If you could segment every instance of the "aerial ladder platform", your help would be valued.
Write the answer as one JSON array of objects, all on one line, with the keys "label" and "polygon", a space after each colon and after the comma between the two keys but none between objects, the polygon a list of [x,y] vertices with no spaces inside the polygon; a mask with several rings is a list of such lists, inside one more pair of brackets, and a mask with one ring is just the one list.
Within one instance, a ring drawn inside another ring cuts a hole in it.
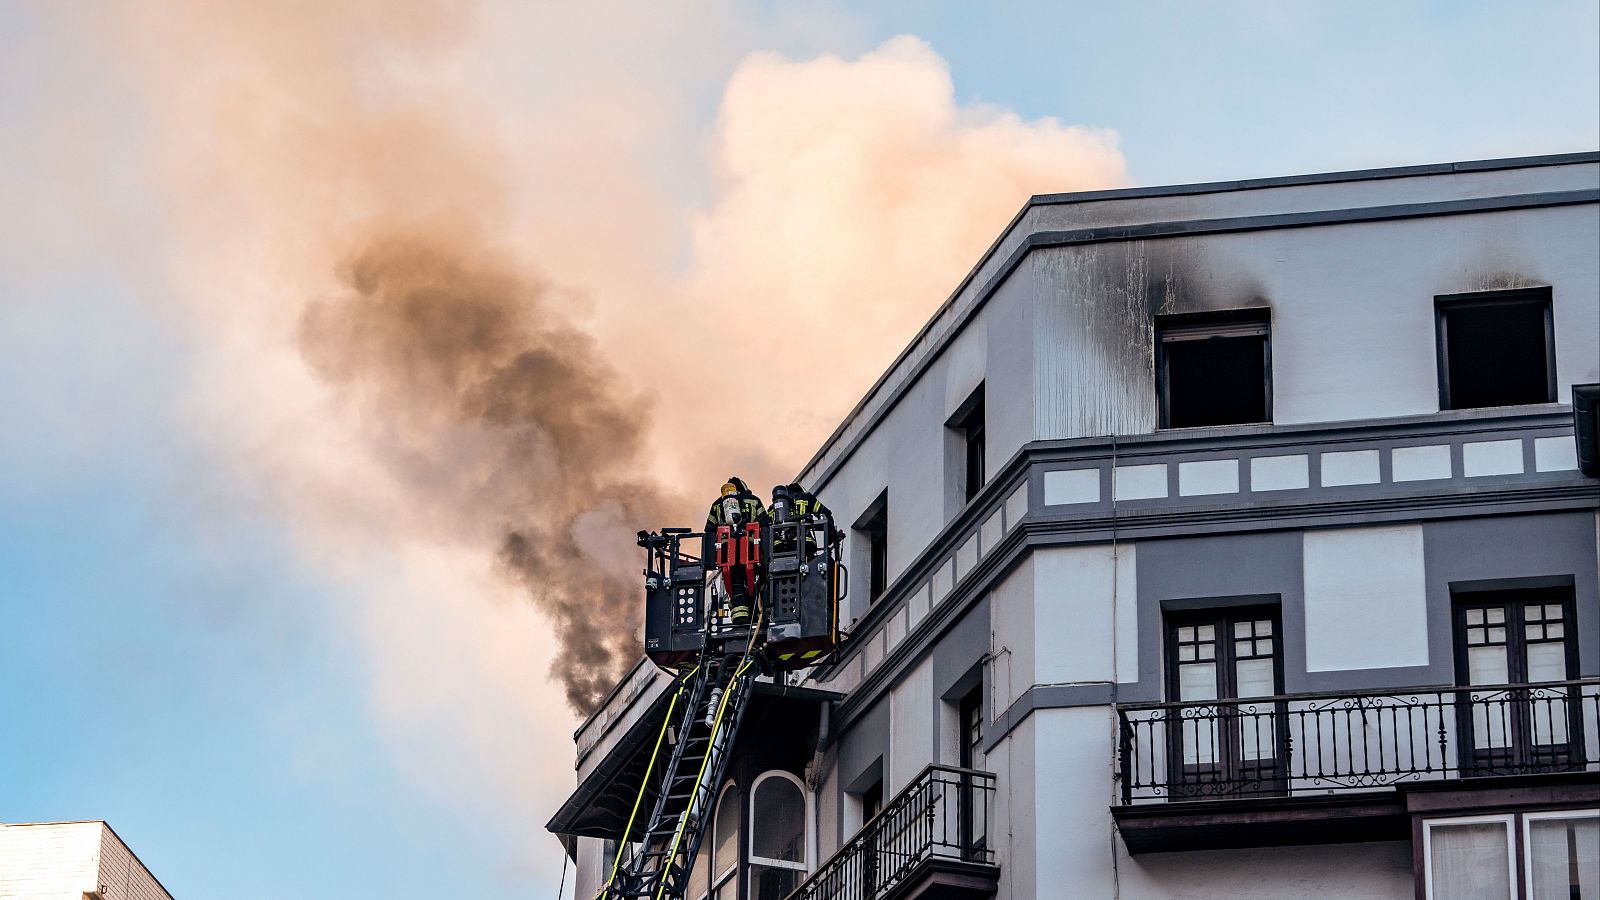
[{"label": "aerial ladder platform", "polygon": [[[826,510],[813,503],[797,514],[785,489],[775,489],[770,522],[741,521],[730,505],[726,523],[706,533],[678,527],[639,533],[639,545],[645,549],[645,651],[654,664],[673,674],[667,713],[656,739],[614,861],[596,900],[682,900],[700,847],[711,822],[715,798],[724,778],[756,680],[814,666],[831,658],[840,644],[839,603],[847,591],[847,573],[840,561],[841,536]],[[731,612],[737,605],[749,610],[748,618],[736,622]]]}]

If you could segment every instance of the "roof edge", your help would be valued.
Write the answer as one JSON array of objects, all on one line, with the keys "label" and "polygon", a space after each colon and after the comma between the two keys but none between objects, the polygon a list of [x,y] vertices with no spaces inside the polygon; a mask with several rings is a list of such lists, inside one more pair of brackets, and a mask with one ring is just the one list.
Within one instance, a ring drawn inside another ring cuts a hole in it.
[{"label": "roof edge", "polygon": [[844,436],[852,422],[856,420],[942,317],[946,315],[1023,219],[1035,207],[1112,199],[1134,199],[1216,193],[1267,188],[1429,176],[1521,168],[1600,163],[1600,150],[1353,170],[1242,180],[1033,195],[1018,210],[947,297],[846,414],[801,467],[795,479],[809,484],[819,465]]},{"label": "roof edge", "polygon": [[1360,169],[1247,179],[1033,195],[1027,206],[1045,206],[1109,200],[1138,199],[1231,192],[1286,187],[1416,177],[1564,165],[1574,165],[1600,162],[1600,151],[1580,151],[1566,153]]}]

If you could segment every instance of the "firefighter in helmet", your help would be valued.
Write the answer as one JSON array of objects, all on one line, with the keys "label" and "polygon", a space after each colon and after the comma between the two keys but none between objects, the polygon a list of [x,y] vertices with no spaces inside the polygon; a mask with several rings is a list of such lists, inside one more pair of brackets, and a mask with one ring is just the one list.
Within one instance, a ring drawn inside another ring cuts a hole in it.
[{"label": "firefighter in helmet", "polygon": [[[789,507],[787,517],[797,519],[808,516],[816,523],[825,523],[825,527],[832,529],[831,537],[835,541],[844,536],[833,525],[831,511],[812,493],[804,489],[799,482],[773,488],[774,507],[785,501]],[[805,533],[806,557],[810,558],[816,555],[818,549],[815,535],[808,528]]]},{"label": "firefighter in helmet", "polygon": [[749,537],[746,526],[752,523],[764,528],[770,525],[770,516],[761,501],[739,477],[728,478],[708,513],[705,532],[709,540],[718,541],[719,529],[728,528],[725,542],[719,542],[717,553],[719,582],[727,597],[731,624],[737,627],[749,624],[752,604],[757,598],[755,561],[758,557],[758,549],[748,546]]}]

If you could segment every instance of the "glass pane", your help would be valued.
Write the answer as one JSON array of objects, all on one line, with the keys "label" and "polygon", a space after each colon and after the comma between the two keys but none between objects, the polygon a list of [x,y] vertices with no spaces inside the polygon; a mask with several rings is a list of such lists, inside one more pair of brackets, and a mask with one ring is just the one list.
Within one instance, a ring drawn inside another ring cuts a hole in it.
[{"label": "glass pane", "polygon": [[1509,867],[1509,843],[1505,824],[1497,822],[1431,826],[1429,835],[1431,872],[1430,887],[1432,898],[1442,900],[1512,900]]},{"label": "glass pane", "polygon": [[1235,637],[1246,637],[1251,636],[1250,623],[1246,622],[1238,622],[1234,624],[1234,633]]},{"label": "glass pane", "polygon": [[1530,640],[1540,640],[1543,636],[1543,626],[1536,624],[1530,624],[1525,626],[1525,637]]},{"label": "glass pane", "polygon": [[1253,655],[1253,642],[1249,640],[1240,640],[1235,642],[1235,655],[1241,657],[1247,657]]},{"label": "glass pane", "polygon": [[752,864],[750,868],[750,896],[756,900],[782,900],[804,881],[804,873],[800,871]]},{"label": "glass pane", "polygon": [[1270,636],[1272,633],[1272,624],[1271,620],[1261,620],[1256,623],[1256,634],[1259,636]]},{"label": "glass pane", "polygon": [[1178,628],[1178,637],[1180,642],[1193,642],[1195,638],[1195,629],[1190,626],[1183,626]]},{"label": "glass pane", "polygon": [[1466,611],[1466,619],[1469,625],[1482,625],[1484,622],[1484,611],[1481,609],[1470,609]]},{"label": "glass pane", "polygon": [[1547,638],[1555,639],[1563,637],[1563,625],[1558,622],[1545,625],[1545,633]]},{"label": "glass pane", "polygon": [[1513,699],[1507,691],[1489,691],[1472,693],[1473,745],[1476,749],[1492,749],[1508,747],[1511,730]]},{"label": "glass pane", "polygon": [[1256,653],[1264,655],[1273,654],[1272,642],[1270,638],[1265,638],[1256,640]]},{"label": "glass pane", "polygon": [[1528,644],[1527,651],[1528,680],[1533,683],[1565,680],[1566,671],[1565,658],[1565,645],[1560,642],[1543,642]]},{"label": "glass pane", "polygon": [[1498,644],[1506,642],[1506,629],[1503,627],[1492,627],[1488,629],[1488,638],[1490,642]]},{"label": "glass pane", "polygon": [[1487,611],[1488,618],[1488,622],[1494,624],[1504,623],[1505,619],[1505,609],[1502,607],[1495,607]]},{"label": "glass pane", "polygon": [[1506,648],[1502,646],[1471,647],[1468,652],[1469,684],[1508,684],[1509,678],[1507,663]]},{"label": "glass pane", "polygon": [[1240,660],[1235,665],[1237,693],[1238,697],[1254,697],[1273,695],[1275,683],[1272,658]]},{"label": "glass pane", "polygon": [[[1531,721],[1533,742],[1537,744],[1565,744],[1568,739],[1567,727],[1569,712],[1567,690],[1533,690],[1528,706],[1528,716]],[[1528,673],[1530,682],[1562,681],[1566,673],[1564,644],[1557,641],[1527,644]]]},{"label": "glass pane", "polygon": [[712,862],[717,876],[721,874],[737,863],[737,841],[739,826],[738,793],[737,789],[730,789],[725,792],[719,804],[714,823],[714,854]]},{"label": "glass pane", "polygon": [[1179,666],[1179,701],[1208,700],[1217,698],[1217,680],[1215,664],[1193,664]]},{"label": "glass pane", "polygon": [[1210,660],[1214,659],[1215,653],[1215,645],[1210,643],[1199,645],[1199,657],[1203,660]]},{"label": "glass pane", "polygon": [[1210,641],[1215,639],[1215,631],[1214,626],[1208,625],[1198,626],[1198,636],[1201,641]]},{"label": "glass pane", "polygon": [[1256,706],[1253,710],[1240,712],[1240,759],[1247,760],[1273,759],[1277,757],[1273,710],[1269,704],[1264,706]]},{"label": "glass pane", "polygon": [[1544,617],[1548,620],[1558,620],[1562,618],[1562,606],[1558,604],[1550,604],[1544,606]]},{"label": "glass pane", "polygon": [[805,806],[803,793],[799,787],[780,777],[769,777],[760,782],[754,793],[752,803],[752,856],[803,863],[805,859]]},{"label": "glass pane", "polygon": [[1569,819],[1540,819],[1529,822],[1528,866],[1532,881],[1532,900],[1600,900],[1600,819],[1590,817]]},{"label": "glass pane", "polygon": [[[1184,762],[1190,765],[1216,762],[1217,721],[1213,708],[1203,708],[1177,711],[1179,734],[1183,747]],[[1217,675],[1214,663],[1179,666],[1179,699],[1183,701],[1215,699],[1217,695]]]},{"label": "glass pane", "polygon": [[1179,659],[1183,661],[1191,661],[1195,659],[1195,648],[1191,645],[1179,645]]},{"label": "glass pane", "polygon": [[[1276,758],[1273,703],[1263,704],[1248,704],[1238,707],[1240,758],[1247,760]],[[1264,696],[1276,693],[1272,658],[1237,661],[1235,668],[1238,697]]]}]

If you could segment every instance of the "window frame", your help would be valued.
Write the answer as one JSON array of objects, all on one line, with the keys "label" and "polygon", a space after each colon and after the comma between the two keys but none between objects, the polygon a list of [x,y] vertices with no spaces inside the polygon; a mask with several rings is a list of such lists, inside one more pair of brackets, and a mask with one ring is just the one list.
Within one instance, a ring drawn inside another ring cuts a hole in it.
[{"label": "window frame", "polygon": [[[1470,649],[1469,629],[1494,627],[1489,622],[1475,626],[1468,621],[1468,612],[1477,608],[1505,608],[1507,685],[1532,685],[1549,683],[1532,681],[1528,670],[1527,607],[1560,606],[1563,631],[1560,639],[1565,673],[1559,681],[1572,681],[1581,671],[1576,595],[1572,586],[1544,587],[1509,587],[1491,590],[1451,590],[1450,637],[1456,686],[1463,689],[1494,686],[1471,684]],[[1568,703],[1564,743],[1539,743],[1530,725],[1534,700],[1528,699],[1511,703],[1506,747],[1478,747],[1470,703],[1458,703],[1456,718],[1460,757],[1457,761],[1462,770],[1492,775],[1505,765],[1514,768],[1549,765],[1566,766],[1583,757],[1585,734],[1581,703]],[[1544,759],[1538,753],[1558,751],[1564,759]],[[1495,752],[1508,753],[1503,764],[1495,760]]]},{"label": "window frame", "polygon": [[[1515,813],[1459,816],[1445,816],[1422,819],[1422,854],[1425,900],[1450,900],[1450,898],[1435,897],[1431,848],[1431,830],[1438,825],[1464,825],[1494,822],[1504,825],[1506,835],[1508,883],[1514,892],[1518,891],[1520,880],[1518,876],[1519,847]],[[1510,900],[1519,900],[1515,892]]]},{"label": "window frame", "polygon": [[[1158,430],[1177,430],[1199,427],[1230,427],[1238,425],[1271,425],[1274,420],[1273,397],[1272,334],[1271,307],[1245,307],[1234,309],[1155,316],[1153,334]],[[1262,336],[1262,360],[1263,418],[1258,421],[1195,426],[1172,426],[1171,421],[1171,381],[1166,344],[1216,338],[1247,337]]]},{"label": "window frame", "polygon": [[887,573],[889,514],[888,488],[884,488],[852,525],[852,529],[865,545],[865,553],[859,557],[866,565],[866,597],[868,609],[875,604],[886,594],[889,583]]},{"label": "window frame", "polygon": [[1538,402],[1556,403],[1558,386],[1556,364],[1553,312],[1553,291],[1549,285],[1535,287],[1447,294],[1434,296],[1437,377],[1439,394],[1439,408],[1441,412],[1459,409],[1500,409],[1529,404],[1516,404],[1494,407],[1459,407],[1452,405],[1449,382],[1448,315],[1449,311],[1478,306],[1525,304],[1538,304],[1542,306],[1545,345],[1546,399]]},{"label": "window frame", "polygon": [[717,895],[724,885],[731,883],[740,868],[740,858],[743,853],[740,836],[743,832],[743,803],[736,802],[733,808],[739,821],[735,823],[734,856],[732,864],[726,871],[717,872],[715,853],[717,843],[716,838],[716,821],[722,810],[722,803],[729,791],[737,791],[737,784],[730,779],[718,793],[712,808],[712,820],[709,836],[711,840],[707,847],[702,840],[701,853],[706,855],[707,873],[707,886],[705,892],[689,900],[706,900]]},{"label": "window frame", "polygon": [[1531,853],[1531,823],[1536,820],[1563,819],[1584,819],[1591,818],[1600,819],[1600,807],[1559,810],[1530,811],[1520,814],[1521,822],[1520,836],[1522,843],[1520,857],[1524,874],[1522,888],[1524,897],[1534,897],[1533,868],[1529,854]]},{"label": "window frame", "polygon": [[950,417],[946,422],[946,427],[959,435],[960,469],[959,469],[962,505],[970,503],[988,482],[987,460],[986,405],[986,382],[980,382]]},{"label": "window frame", "polygon": [[755,804],[758,791],[763,782],[772,778],[786,780],[799,790],[803,801],[804,860],[799,862],[756,856],[754,850],[754,827],[750,828],[745,837],[746,870],[750,870],[756,865],[788,869],[808,874],[814,870],[816,863],[816,831],[813,827],[814,811],[814,798],[801,779],[786,770],[774,769],[762,773],[753,780],[747,804],[750,819],[753,823],[756,813]]},{"label": "window frame", "polygon": [[[1215,758],[1188,762],[1183,729],[1170,729],[1167,735],[1167,763],[1174,786],[1170,800],[1193,799],[1184,790],[1202,790],[1211,776],[1255,787],[1246,792],[1255,796],[1282,796],[1288,789],[1287,773],[1290,756],[1287,705],[1282,701],[1271,701],[1271,710],[1260,715],[1270,717],[1272,731],[1269,755],[1249,757],[1243,752],[1242,719],[1220,714],[1223,707],[1263,703],[1262,697],[1238,697],[1236,641],[1244,640],[1253,643],[1264,638],[1271,641],[1273,691],[1265,697],[1277,697],[1284,692],[1286,650],[1281,602],[1253,602],[1236,604],[1189,606],[1163,610],[1161,639],[1162,687],[1167,702],[1217,707],[1218,713],[1210,741]],[[1181,700],[1181,664],[1205,661],[1181,659],[1180,628],[1215,627],[1212,660],[1216,675],[1216,697],[1210,700]],[[1253,622],[1265,619],[1270,624],[1270,636],[1255,635]],[[1252,636],[1241,638],[1235,633],[1237,625],[1252,622]]]}]

